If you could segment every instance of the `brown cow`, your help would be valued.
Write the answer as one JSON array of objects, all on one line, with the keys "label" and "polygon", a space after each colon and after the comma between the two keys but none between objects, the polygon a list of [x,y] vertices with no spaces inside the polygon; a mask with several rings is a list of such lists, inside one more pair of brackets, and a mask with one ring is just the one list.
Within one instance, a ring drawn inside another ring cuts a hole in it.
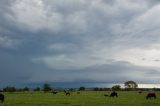
[{"label": "brown cow", "polygon": [[2,94],[0,94],[0,100],[3,104],[5,97],[4,99],[4,95]]},{"label": "brown cow", "polygon": [[148,93],[146,97],[146,99],[151,99],[152,98],[156,99],[156,94],[153,92],[149,93]]}]

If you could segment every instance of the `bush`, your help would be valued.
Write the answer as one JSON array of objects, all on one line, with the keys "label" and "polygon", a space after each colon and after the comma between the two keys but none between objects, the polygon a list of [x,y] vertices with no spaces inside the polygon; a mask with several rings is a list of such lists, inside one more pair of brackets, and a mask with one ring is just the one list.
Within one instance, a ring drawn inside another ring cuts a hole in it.
[{"label": "bush", "polygon": [[29,88],[28,87],[24,87],[23,90],[24,91],[29,91]]},{"label": "bush", "polygon": [[52,90],[49,84],[45,83],[43,86],[43,91],[47,92],[45,91],[51,91]]},{"label": "bush", "polygon": [[85,86],[84,88],[83,86],[79,88],[79,91],[85,91]]},{"label": "bush", "polygon": [[112,88],[112,90],[121,90],[121,86],[119,85],[114,85]]},{"label": "bush", "polygon": [[38,87],[33,90],[35,91],[40,91],[40,87]]},{"label": "bush", "polygon": [[3,91],[6,92],[15,92],[16,90],[16,88],[14,87],[10,87],[6,86],[8,87],[3,88]]}]

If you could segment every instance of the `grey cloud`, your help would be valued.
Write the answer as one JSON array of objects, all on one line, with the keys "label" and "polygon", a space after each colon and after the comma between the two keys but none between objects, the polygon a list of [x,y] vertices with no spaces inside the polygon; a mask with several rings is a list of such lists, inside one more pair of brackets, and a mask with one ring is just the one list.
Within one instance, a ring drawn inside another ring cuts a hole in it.
[{"label": "grey cloud", "polygon": [[158,59],[156,59],[154,60],[153,61],[159,62],[160,60]]},{"label": "grey cloud", "polygon": [[1,72],[0,77],[2,82],[1,83],[2,86],[4,84],[5,85],[13,83],[15,84],[17,81],[17,83],[20,82],[24,82],[22,81],[27,79],[19,79],[22,78],[28,78],[31,76],[28,76],[29,70],[30,72],[29,67],[26,61],[28,60],[25,60],[18,58],[20,57],[15,57],[5,52],[0,52],[0,56],[1,60],[0,62],[1,66],[0,68]]},{"label": "grey cloud", "polygon": [[[54,79],[55,83],[56,81],[63,82],[65,81],[70,82],[96,82],[113,83],[122,83],[128,80],[132,80],[143,83],[155,83],[150,79],[154,79],[154,80],[154,82],[156,77],[154,78],[155,74],[159,75],[159,71],[155,70],[152,70],[155,68],[149,67],[142,67],[133,65],[127,62],[122,62],[118,61],[120,62],[113,62],[109,64],[97,65],[88,67],[83,69],[77,70],[59,70],[55,69],[51,70],[41,77],[42,78],[44,78],[44,76],[48,76],[49,77],[45,77],[45,81],[51,81]],[[42,79],[37,80],[39,79],[36,78],[41,76],[37,76],[33,78],[33,82],[35,80],[41,81]]]},{"label": "grey cloud", "polygon": [[[109,82],[129,80],[131,79],[144,82],[153,82],[149,80],[151,74],[155,72],[159,75],[158,67],[136,66],[129,62],[116,60],[115,55],[120,53],[129,49],[141,48],[151,50],[149,49],[156,48],[151,46],[153,44],[159,44],[160,39],[157,35],[159,27],[158,19],[152,19],[158,15],[158,14],[153,11],[157,11],[159,4],[159,0],[141,0],[143,1],[135,0],[136,1],[128,0],[100,0],[98,1],[88,0],[35,0],[31,1],[15,0],[1,0],[0,3],[0,55],[3,58],[0,60],[1,74],[1,78],[5,83],[9,82],[7,78],[11,78],[17,82],[22,82],[18,80],[34,82],[32,81],[42,81],[46,80],[53,81],[90,81]],[[144,56],[144,62],[149,61]],[[11,70],[11,74],[7,74]],[[113,76],[117,78],[113,80]],[[50,60],[45,61],[46,58]],[[154,21],[154,24],[150,25]],[[148,71],[150,69],[153,71]]]}]

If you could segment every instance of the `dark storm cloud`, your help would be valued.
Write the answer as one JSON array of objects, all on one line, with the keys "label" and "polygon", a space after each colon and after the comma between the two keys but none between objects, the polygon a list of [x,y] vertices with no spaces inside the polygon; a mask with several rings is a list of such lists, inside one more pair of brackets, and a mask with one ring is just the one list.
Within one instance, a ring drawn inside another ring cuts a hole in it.
[{"label": "dark storm cloud", "polygon": [[[42,81],[70,81],[111,82],[121,82],[131,79],[142,82],[153,82],[149,79],[156,79],[155,72],[159,75],[158,61],[156,61],[158,57],[160,47],[159,43],[160,39],[157,35],[159,33],[160,17],[157,13],[160,9],[160,5],[158,0],[103,0],[58,0],[7,0],[0,0],[0,51],[0,71],[1,83],[17,83]],[[151,60],[154,63],[150,63]],[[151,74],[154,77],[150,77]],[[113,79],[114,76],[117,79]],[[11,81],[8,80],[9,77]]]},{"label": "dark storm cloud", "polygon": [[[156,81],[158,74],[159,76],[159,71],[154,69],[153,67],[145,67],[133,65],[127,62],[121,61],[110,62],[109,64],[96,65],[84,68],[85,69],[67,70],[61,70],[53,69],[54,71],[51,70],[46,73],[44,70],[43,75],[41,74],[31,80],[36,80],[39,82],[43,81],[45,78],[45,81],[52,79],[54,79],[53,83],[54,82],[58,82],[56,81],[63,82],[65,81],[70,82],[84,82],[107,83],[122,83],[128,80],[133,80],[138,82],[139,83],[150,83],[151,81],[151,79],[155,81]],[[39,79],[39,77],[44,78],[43,80],[41,79]]]}]

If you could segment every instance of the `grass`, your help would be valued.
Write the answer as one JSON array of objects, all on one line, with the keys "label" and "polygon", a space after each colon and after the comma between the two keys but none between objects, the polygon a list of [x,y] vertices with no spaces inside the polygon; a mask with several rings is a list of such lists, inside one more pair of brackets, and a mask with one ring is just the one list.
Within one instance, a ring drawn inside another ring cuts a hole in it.
[{"label": "grass", "polygon": [[[145,97],[147,93],[145,92],[144,91],[141,95],[137,92],[118,92],[119,97],[118,98],[104,97],[103,95],[107,93],[108,94],[111,92],[97,91],[85,91],[78,94],[76,92],[72,92],[70,96],[66,96],[63,92],[57,93],[59,94],[54,95],[50,93],[34,92],[30,92],[12,93],[6,93],[4,94],[6,99],[4,103],[8,105],[6,106],[160,106],[160,97],[154,100],[146,100]],[[157,92],[157,96],[159,96],[160,94],[160,92]],[[0,103],[0,106],[4,106],[4,104]]]}]

